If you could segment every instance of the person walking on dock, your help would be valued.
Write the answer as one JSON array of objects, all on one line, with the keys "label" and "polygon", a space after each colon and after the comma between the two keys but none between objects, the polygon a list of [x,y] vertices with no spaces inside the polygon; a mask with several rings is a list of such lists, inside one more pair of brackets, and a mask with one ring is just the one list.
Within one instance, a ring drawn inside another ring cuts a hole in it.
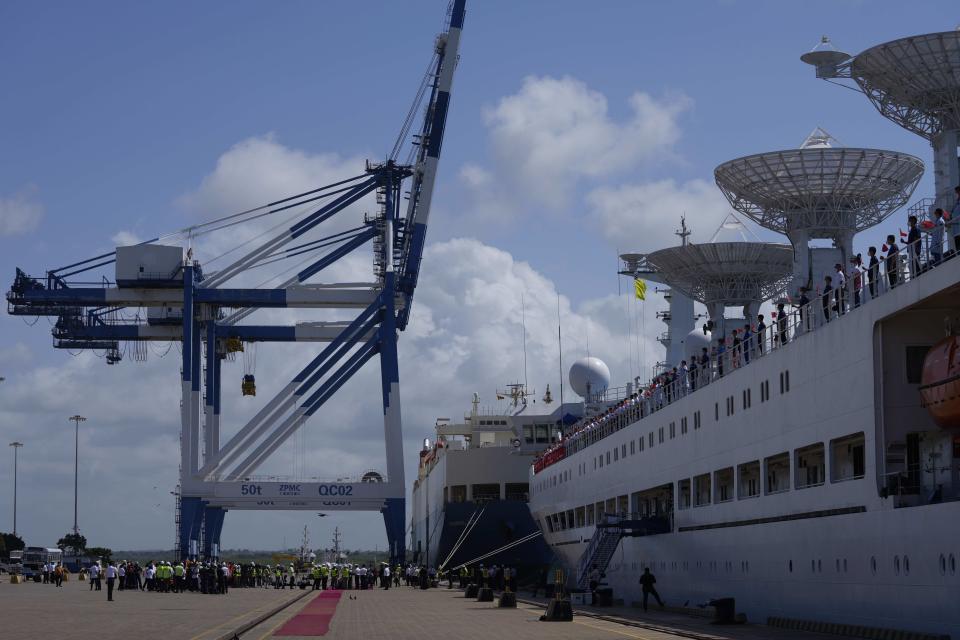
[{"label": "person walking on dock", "polygon": [[660,607],[664,607],[664,604],[655,587],[656,579],[654,575],[650,571],[649,567],[645,567],[644,571],[639,580],[642,591],[642,605],[645,612],[648,610],[648,596],[653,595]]},{"label": "person walking on dock", "polygon": [[107,583],[107,597],[108,601],[113,601],[113,592],[116,579],[118,575],[118,570],[114,563],[111,561],[105,570]]}]

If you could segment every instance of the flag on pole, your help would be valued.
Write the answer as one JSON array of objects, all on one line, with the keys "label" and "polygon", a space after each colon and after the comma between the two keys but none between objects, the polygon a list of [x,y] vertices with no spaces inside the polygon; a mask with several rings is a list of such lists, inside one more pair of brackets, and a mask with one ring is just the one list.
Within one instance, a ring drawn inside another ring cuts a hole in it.
[{"label": "flag on pole", "polygon": [[903,228],[899,229],[899,234],[901,238],[905,238],[908,237],[908,234],[901,229]]},{"label": "flag on pole", "polygon": [[640,278],[635,278],[634,281],[635,293],[636,299],[645,300],[646,290],[646,284],[644,280]]}]

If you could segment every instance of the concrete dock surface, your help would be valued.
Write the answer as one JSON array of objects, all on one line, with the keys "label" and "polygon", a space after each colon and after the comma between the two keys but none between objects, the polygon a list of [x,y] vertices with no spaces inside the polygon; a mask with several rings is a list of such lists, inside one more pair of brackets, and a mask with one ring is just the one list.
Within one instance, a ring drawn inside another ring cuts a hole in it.
[{"label": "concrete dock surface", "polygon": [[107,601],[106,591],[90,591],[88,585],[72,581],[59,588],[42,584],[0,585],[0,638],[47,638],[57,640],[103,639],[172,640],[230,640],[238,631],[240,640],[307,640],[320,637],[339,640],[426,640],[430,639],[485,640],[502,637],[511,640],[612,640],[630,638],[638,640],[669,640],[688,637],[697,640],[827,640],[835,636],[775,629],[762,625],[714,626],[707,619],[652,610],[648,613],[629,607],[603,608],[575,607],[574,622],[539,622],[546,601],[522,598],[516,609],[500,609],[495,604],[464,598],[461,590],[396,588],[388,590],[343,591],[339,599],[328,595],[322,603],[318,598],[320,592],[265,589],[233,589],[225,596],[211,595],[115,591],[113,603]]}]

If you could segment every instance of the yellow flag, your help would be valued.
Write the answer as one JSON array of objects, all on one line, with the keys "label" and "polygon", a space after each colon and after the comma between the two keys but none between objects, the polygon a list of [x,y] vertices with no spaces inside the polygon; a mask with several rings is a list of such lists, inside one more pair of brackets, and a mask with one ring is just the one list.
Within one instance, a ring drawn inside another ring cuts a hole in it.
[{"label": "yellow flag", "polygon": [[635,288],[635,295],[637,299],[641,300],[645,300],[646,289],[646,285],[645,281],[639,278],[635,278],[634,282]]}]

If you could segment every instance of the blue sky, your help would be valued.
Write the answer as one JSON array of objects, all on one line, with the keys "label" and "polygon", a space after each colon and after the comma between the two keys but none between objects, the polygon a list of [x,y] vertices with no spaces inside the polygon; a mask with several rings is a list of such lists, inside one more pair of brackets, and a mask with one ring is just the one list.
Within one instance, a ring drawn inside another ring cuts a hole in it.
[{"label": "blue sky", "polygon": [[[557,289],[569,304],[571,326],[593,326],[595,348],[615,352],[627,322],[601,316],[616,302],[616,251],[652,249],[667,241],[684,208],[697,240],[708,240],[725,209],[711,172],[718,163],[746,154],[796,146],[818,125],[847,145],[888,148],[931,160],[927,143],[881,118],[861,95],[818,81],[798,58],[825,33],[851,54],[894,37],[955,28],[960,16],[953,2],[836,1],[806,2],[510,2],[490,0],[469,4],[429,239],[439,256],[476,262],[480,270],[469,277],[504,281],[484,260],[503,266],[523,286],[540,286],[547,302]],[[255,174],[258,153],[280,154],[286,167],[324,156],[334,165],[388,152],[427,62],[433,37],[441,28],[445,1],[414,0],[402,3],[312,2],[84,2],[8,2],[0,3],[0,78],[6,91],[0,103],[0,204],[27,217],[14,226],[0,219],[0,266],[11,280],[16,266],[35,274],[109,249],[118,231],[146,238],[225,212],[240,201],[229,181],[216,182],[218,164],[243,142]],[[39,466],[21,467],[59,510],[72,498],[58,479],[72,458],[62,437],[61,406],[82,404],[83,386],[72,386],[76,403],[64,388],[69,374],[100,381],[105,367],[69,369],[67,354],[53,351],[45,322],[30,328],[19,319],[0,315],[0,376],[0,432],[42,447],[52,478],[46,486]],[[407,416],[408,442],[415,442],[434,417],[467,408],[466,389],[491,390],[514,365],[490,367],[468,349],[461,360],[473,365],[462,396],[436,396]],[[116,425],[111,441],[90,435],[91,448],[111,446],[109,455],[137,461],[145,444]],[[68,528],[63,518],[20,512],[29,534],[52,541]],[[114,547],[163,545],[173,536],[145,527],[131,543],[92,523],[90,528]],[[137,494],[111,494],[116,478],[97,461],[84,481],[118,501],[136,499]],[[274,528],[253,526],[225,546],[275,546]],[[176,405],[149,408],[167,447],[175,435]],[[340,521],[358,547],[382,543],[359,516]],[[616,378],[656,356],[652,345],[626,362],[609,352]],[[440,296],[425,301],[438,325],[473,325],[445,310]],[[286,194],[279,178],[251,191],[249,207]],[[429,347],[439,353],[461,353],[462,343],[435,331]],[[169,505],[160,499],[148,515],[167,527]],[[301,518],[284,515],[276,518],[295,540]],[[456,336],[471,344],[482,344],[484,325]],[[167,470],[148,479],[151,486],[165,487],[175,475]],[[0,529],[4,529],[11,498],[0,495]],[[658,331],[650,304],[644,329],[650,339]],[[171,363],[150,380],[176,382]],[[459,292],[463,282],[437,280],[434,287]],[[530,149],[546,138],[528,133],[538,128],[557,148]],[[932,182],[925,176],[915,198],[929,194]],[[880,236],[879,229],[856,240],[857,248]],[[640,213],[630,210],[638,194],[646,200]],[[0,476],[5,487],[9,470],[4,462]],[[557,370],[544,356],[543,372]],[[536,111],[546,105],[556,120]],[[36,380],[51,385],[40,394]]]}]

